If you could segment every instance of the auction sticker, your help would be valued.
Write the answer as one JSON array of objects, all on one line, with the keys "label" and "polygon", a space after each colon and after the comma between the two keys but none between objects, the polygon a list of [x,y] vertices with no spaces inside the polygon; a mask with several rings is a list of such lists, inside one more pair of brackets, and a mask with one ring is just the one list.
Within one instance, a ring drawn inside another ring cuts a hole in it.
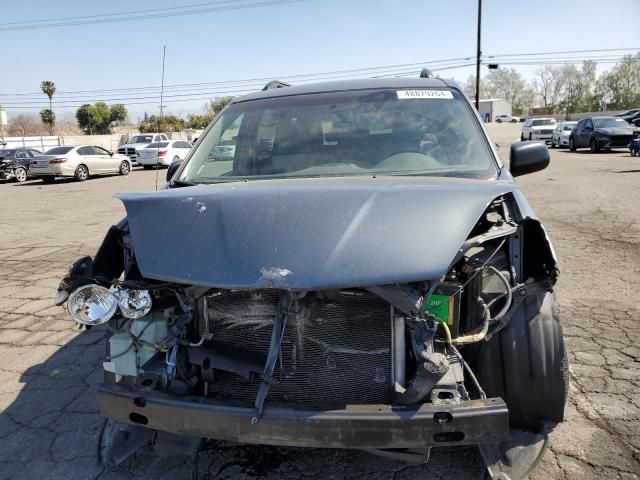
[{"label": "auction sticker", "polygon": [[400,90],[396,91],[398,99],[454,99],[452,92],[448,90],[435,90],[421,89],[419,90]]}]

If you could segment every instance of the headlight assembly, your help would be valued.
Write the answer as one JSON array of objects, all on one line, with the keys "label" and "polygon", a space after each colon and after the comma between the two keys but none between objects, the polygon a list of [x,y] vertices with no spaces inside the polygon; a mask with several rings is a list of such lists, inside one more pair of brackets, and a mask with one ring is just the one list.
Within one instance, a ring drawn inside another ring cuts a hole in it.
[{"label": "headlight assembly", "polygon": [[76,289],[69,297],[67,305],[67,309],[72,318],[79,323],[87,325],[97,325],[107,322],[114,314],[119,303],[113,293],[106,288],[93,284],[89,284]]},{"label": "headlight assembly", "polygon": [[152,302],[151,296],[147,290],[135,290],[121,289],[117,291],[117,302],[124,317],[131,319],[137,319],[147,314],[151,310]]}]

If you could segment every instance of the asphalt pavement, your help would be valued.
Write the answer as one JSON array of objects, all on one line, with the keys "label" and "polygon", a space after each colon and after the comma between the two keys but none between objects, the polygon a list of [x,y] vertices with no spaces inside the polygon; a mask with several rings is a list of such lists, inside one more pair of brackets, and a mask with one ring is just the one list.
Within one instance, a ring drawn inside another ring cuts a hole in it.
[{"label": "asphalt pavement", "polygon": [[[109,226],[124,216],[123,206],[111,196],[117,192],[154,190],[156,172],[135,170],[127,177],[103,177],[80,183],[61,181],[49,186],[36,181],[19,184],[0,181],[0,202],[3,212],[0,222],[0,479],[188,479],[197,471],[198,478],[272,478],[483,479],[483,466],[476,448],[434,451],[429,465],[413,465],[352,451],[295,449],[211,444],[197,456],[156,456],[144,451],[126,465],[106,469],[96,462],[97,441],[103,421],[97,411],[94,393],[102,378],[103,331],[80,331],[59,307],[53,306],[53,291],[69,264],[80,256],[94,254]],[[557,289],[570,363],[571,386],[565,421],[550,436],[550,447],[529,479],[637,479],[640,474],[640,252],[640,158],[632,158],[626,149],[596,154],[554,149],[550,168],[518,179],[531,205],[547,227],[560,260],[561,274]],[[519,138],[519,125],[492,125],[490,129],[502,155],[508,155],[510,142]],[[160,184],[165,171],[159,171]]]}]

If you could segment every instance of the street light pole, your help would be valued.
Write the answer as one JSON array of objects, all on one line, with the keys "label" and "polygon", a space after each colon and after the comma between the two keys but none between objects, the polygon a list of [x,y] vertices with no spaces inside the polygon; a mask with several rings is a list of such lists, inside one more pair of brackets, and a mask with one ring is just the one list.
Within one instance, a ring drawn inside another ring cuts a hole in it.
[{"label": "street light pole", "polygon": [[476,86],[475,105],[477,110],[479,110],[480,90],[480,73],[481,51],[481,28],[482,6],[482,0],[478,0],[477,30],[477,45],[476,68]]}]

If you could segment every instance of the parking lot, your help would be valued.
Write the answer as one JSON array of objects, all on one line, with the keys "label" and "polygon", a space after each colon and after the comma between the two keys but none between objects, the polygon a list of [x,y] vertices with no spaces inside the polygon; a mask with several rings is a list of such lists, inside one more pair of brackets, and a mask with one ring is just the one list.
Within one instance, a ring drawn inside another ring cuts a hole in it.
[{"label": "parking lot", "polygon": [[[92,179],[85,182],[59,181],[49,186],[35,180],[21,184],[0,181],[0,203],[3,213],[0,223],[0,479],[40,478],[81,479],[147,479],[190,478],[196,468],[200,478],[303,478],[483,479],[483,465],[475,448],[434,452],[428,465],[412,465],[351,451],[282,449],[216,445],[194,457],[170,456],[159,458],[143,453],[128,465],[105,469],[96,462],[97,441],[103,421],[98,413],[93,394],[102,377],[103,335],[102,330],[80,331],[53,302],[53,291],[69,264],[79,256],[94,254],[108,227],[124,215],[123,206],[111,196],[117,192],[154,190],[157,172],[136,169],[127,177],[116,176]],[[640,246],[640,158],[632,158],[626,149],[594,154],[584,151],[553,150],[549,169],[518,179],[535,211],[546,225],[560,260],[561,277],[557,288],[570,362],[571,384],[565,422],[552,433],[550,447],[530,479],[635,479],[640,475]],[[492,125],[491,132],[505,159],[511,142],[519,137],[519,125]],[[164,169],[157,176],[162,185]]]}]

